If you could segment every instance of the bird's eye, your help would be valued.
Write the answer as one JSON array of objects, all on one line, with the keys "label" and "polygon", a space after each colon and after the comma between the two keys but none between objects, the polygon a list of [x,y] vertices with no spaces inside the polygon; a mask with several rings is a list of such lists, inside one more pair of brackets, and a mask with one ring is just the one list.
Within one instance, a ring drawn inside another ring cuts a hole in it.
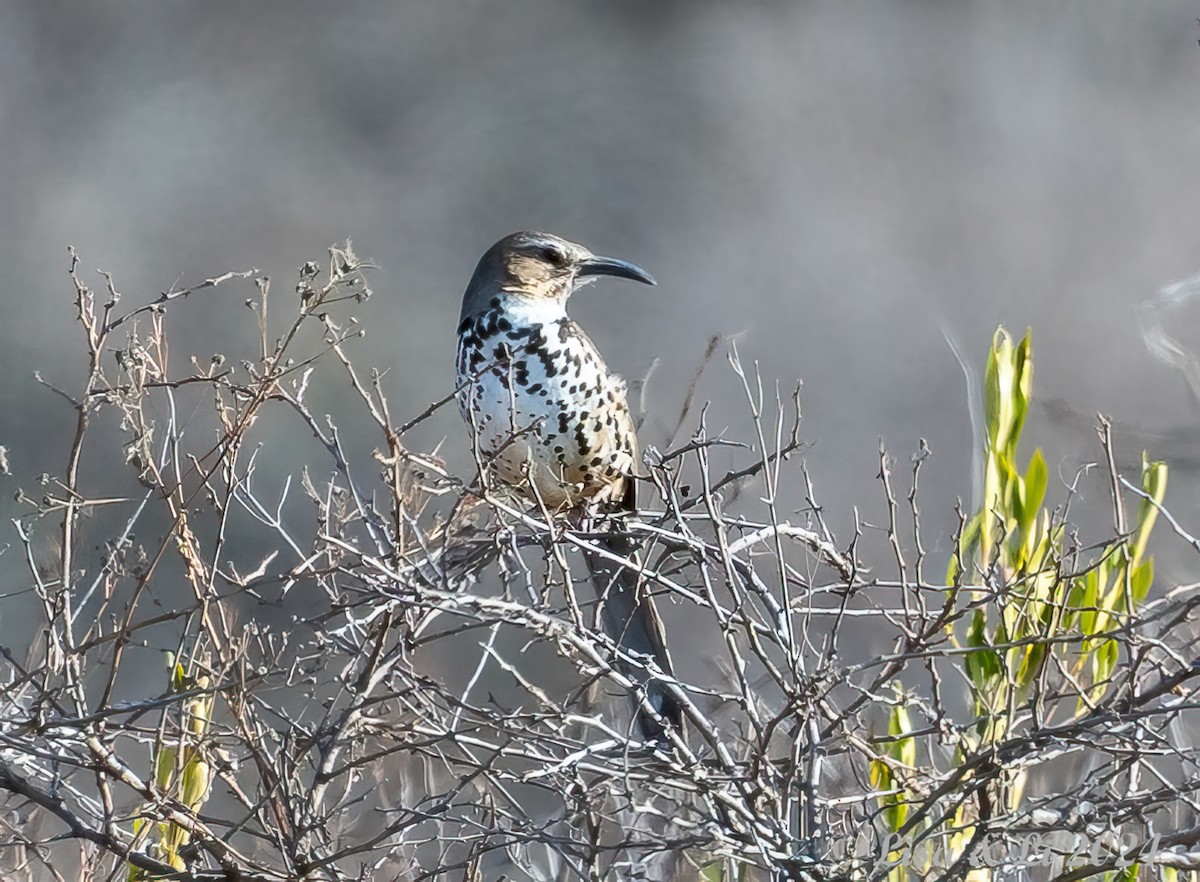
[{"label": "bird's eye", "polygon": [[542,247],[541,257],[549,264],[560,267],[567,263],[567,257],[562,248],[557,245],[546,245]]}]

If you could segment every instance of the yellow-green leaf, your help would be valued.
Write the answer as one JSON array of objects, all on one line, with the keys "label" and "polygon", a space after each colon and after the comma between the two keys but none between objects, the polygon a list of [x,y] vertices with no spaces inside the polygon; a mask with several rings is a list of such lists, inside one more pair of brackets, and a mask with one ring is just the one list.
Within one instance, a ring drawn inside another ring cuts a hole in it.
[{"label": "yellow-green leaf", "polygon": [[1145,559],[1132,569],[1130,577],[1130,589],[1134,602],[1139,605],[1145,601],[1153,581],[1154,569],[1154,561],[1152,557]]},{"label": "yellow-green leaf", "polygon": [[1139,562],[1142,558],[1152,530],[1158,516],[1158,508],[1162,503],[1166,492],[1168,469],[1165,462],[1150,460],[1143,450],[1142,467],[1142,489],[1153,502],[1143,499],[1139,506],[1138,522],[1132,554],[1134,562]]}]

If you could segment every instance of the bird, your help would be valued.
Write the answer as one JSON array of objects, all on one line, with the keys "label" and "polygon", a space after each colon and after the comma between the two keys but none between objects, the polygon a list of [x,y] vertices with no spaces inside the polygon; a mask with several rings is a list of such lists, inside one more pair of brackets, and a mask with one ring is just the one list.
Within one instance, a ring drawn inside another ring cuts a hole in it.
[{"label": "bird", "polygon": [[[627,261],[595,255],[585,247],[548,233],[523,231],[503,237],[483,254],[464,292],[457,333],[456,388],[460,411],[472,434],[475,452],[487,475],[550,511],[580,520],[599,513],[634,512],[638,443],[624,379],[611,371],[592,340],[567,313],[567,301],[576,290],[604,275],[653,285],[657,283],[645,270]],[[632,571],[594,553],[585,557],[599,599],[603,628],[626,654],[652,660],[666,676],[673,676],[663,626],[652,598]],[[680,732],[683,713],[678,699],[664,683],[648,675],[645,667],[619,661],[617,667],[641,685],[654,714],[637,705],[636,719],[646,741],[662,742],[669,726]],[[610,530],[600,542],[610,551],[627,558],[637,551],[629,537]]]}]

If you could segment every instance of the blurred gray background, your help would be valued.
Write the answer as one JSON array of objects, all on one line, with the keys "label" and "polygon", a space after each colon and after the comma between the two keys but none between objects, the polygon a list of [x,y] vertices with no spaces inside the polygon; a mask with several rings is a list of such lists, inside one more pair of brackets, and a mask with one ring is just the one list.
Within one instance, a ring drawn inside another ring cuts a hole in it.
[{"label": "blurred gray background", "polygon": [[[393,412],[402,420],[451,390],[455,322],[462,290],[480,253],[498,237],[522,227],[548,230],[647,267],[661,282],[656,290],[610,282],[588,289],[571,307],[617,371],[640,378],[656,358],[644,443],[664,441],[710,334],[731,335],[768,380],[804,381],[806,459],[831,525],[848,541],[856,505],[865,521],[882,522],[884,507],[875,478],[880,438],[898,456],[900,474],[923,436],[932,448],[922,492],[931,552],[947,552],[955,497],[971,497],[971,430],[964,377],[942,332],[957,338],[976,372],[996,324],[1034,329],[1038,410],[1025,438],[1046,448],[1052,469],[1065,479],[1100,454],[1088,425],[1097,410],[1118,420],[1127,462],[1146,445],[1178,462],[1167,500],[1185,524],[1199,529],[1192,439],[1200,417],[1183,373],[1155,359],[1143,344],[1135,307],[1168,281],[1200,272],[1199,3],[1082,2],[823,4],[751,2],[528,2],[171,4],[123,1],[68,4],[12,3],[0,6],[0,378],[0,440],[11,456],[10,492],[40,472],[61,473],[73,415],[32,373],[73,391],[82,383],[82,346],[72,315],[66,245],[78,247],[84,267],[111,270],[129,306],[225,270],[259,268],[287,299],[299,265],[347,236],[377,265],[374,299],[354,310],[369,331],[358,358],[386,370]],[[231,306],[254,294],[248,282],[176,308],[176,361],[249,346],[248,315]],[[714,399],[709,428],[747,438],[746,408],[721,360],[708,367],[699,396]],[[445,439],[450,462],[466,467],[466,438],[456,413],[445,408],[409,440],[417,446]],[[1200,342],[1200,304],[1172,311],[1169,329],[1184,346]],[[335,413],[354,404],[335,371],[317,402]],[[328,467],[309,437],[295,428],[295,456]],[[1186,578],[1191,559],[1182,558],[1168,578]]]}]

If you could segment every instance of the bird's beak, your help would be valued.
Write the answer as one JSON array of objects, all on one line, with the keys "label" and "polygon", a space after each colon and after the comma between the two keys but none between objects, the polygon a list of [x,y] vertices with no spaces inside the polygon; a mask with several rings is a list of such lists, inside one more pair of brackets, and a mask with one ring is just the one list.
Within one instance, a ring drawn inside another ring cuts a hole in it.
[{"label": "bird's beak", "polygon": [[613,258],[593,255],[580,262],[577,272],[577,276],[604,275],[619,277],[641,282],[650,285],[656,285],[655,281],[649,273],[632,263]]}]

